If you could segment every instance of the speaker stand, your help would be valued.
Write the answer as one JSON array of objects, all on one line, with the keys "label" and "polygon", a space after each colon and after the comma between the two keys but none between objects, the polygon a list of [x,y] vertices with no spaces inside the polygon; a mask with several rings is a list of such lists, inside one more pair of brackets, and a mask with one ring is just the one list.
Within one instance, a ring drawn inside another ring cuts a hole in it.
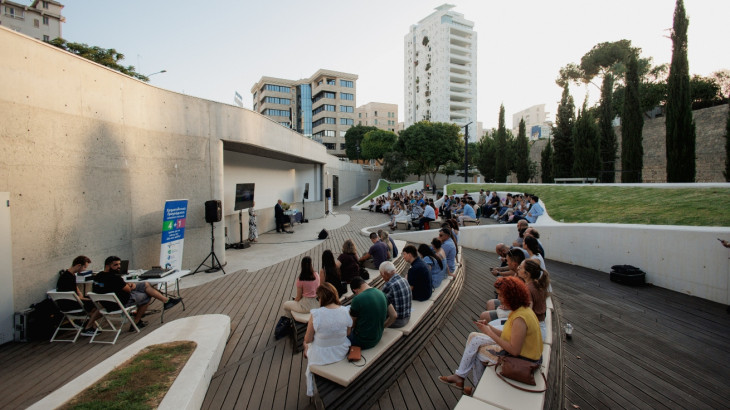
[{"label": "speaker stand", "polygon": [[249,241],[244,242],[243,237],[242,213],[242,210],[239,210],[239,225],[240,241],[237,243],[232,244],[228,247],[235,249],[242,249],[249,248],[251,245]]},{"label": "speaker stand", "polygon": [[[212,273],[221,270],[225,276],[226,274],[214,250],[215,249],[214,245],[215,241],[214,230],[214,223],[211,222],[211,251],[205,259],[201,263],[192,274],[196,274],[200,270],[203,265],[209,268],[204,272],[208,273]],[[210,258],[210,265],[205,265],[206,261]]]},{"label": "speaker stand", "polygon": [[302,223],[309,222],[306,220],[305,207],[305,198],[303,198],[302,201]]}]

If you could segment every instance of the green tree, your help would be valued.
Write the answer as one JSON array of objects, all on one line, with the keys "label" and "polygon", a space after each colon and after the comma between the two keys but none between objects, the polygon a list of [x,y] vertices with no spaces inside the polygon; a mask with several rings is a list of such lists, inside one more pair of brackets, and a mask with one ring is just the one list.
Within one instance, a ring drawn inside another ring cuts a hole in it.
[{"label": "green tree", "polygon": [[497,130],[493,129],[491,131],[484,134],[477,143],[476,149],[479,153],[478,157],[473,163],[484,177],[486,181],[494,181],[495,169],[496,147],[496,143],[495,139]]},{"label": "green tree", "polygon": [[548,138],[548,143],[541,153],[541,179],[542,183],[554,183],[553,164],[553,152],[552,141]]},{"label": "green tree", "polygon": [[[362,149],[361,145],[364,137],[367,132],[377,130],[378,128],[371,126],[354,125],[348,129],[345,134],[345,152],[348,159],[353,160],[364,158],[362,156]],[[358,156],[358,147],[360,147],[360,152]]]},{"label": "green tree", "polygon": [[668,82],[668,89],[666,109],[666,165],[668,182],[695,182],[695,147],[696,133],[692,110],[689,71],[687,53],[687,31],[689,23],[682,0],[677,0],[674,15],[673,28],[671,34],[673,49]]},{"label": "green tree", "polygon": [[369,131],[365,134],[361,143],[361,157],[364,159],[369,159],[380,160],[388,152],[392,151],[397,139],[396,134],[385,130],[378,129]]},{"label": "green tree", "polygon": [[612,96],[613,98],[613,88],[614,80],[613,75],[609,73],[603,79],[601,98],[599,109],[600,151],[601,170],[600,181],[606,183],[613,183],[615,180],[615,164],[617,148],[617,142],[612,123],[614,116]]},{"label": "green tree", "polygon": [[518,135],[516,139],[515,150],[515,154],[516,160],[514,169],[516,173],[518,183],[525,183],[529,181],[532,176],[530,167],[531,163],[529,156],[530,152],[528,140],[526,134],[526,127],[524,119],[520,119]]},{"label": "green tree", "polygon": [[451,161],[444,165],[440,168],[440,172],[446,176],[446,184],[450,183],[449,182],[449,177],[455,175],[457,171],[461,170],[462,166],[462,162],[459,162]]},{"label": "green tree", "polygon": [[499,125],[497,130],[496,139],[495,164],[495,171],[494,175],[495,181],[502,183],[506,181],[509,171],[508,157],[509,157],[507,137],[505,122],[505,110],[503,105],[501,104],[499,114]]},{"label": "green tree", "polygon": [[573,163],[573,150],[572,131],[575,120],[575,106],[572,97],[569,92],[569,85],[565,83],[560,103],[559,104],[556,117],[556,123],[553,133],[553,174],[555,178],[565,178],[571,176]]},{"label": "green tree", "polygon": [[639,80],[637,58],[633,57],[629,61],[626,73],[626,94],[621,119],[622,123],[621,127],[622,137],[621,149],[622,169],[622,182],[642,182],[643,154],[643,141],[642,137],[643,123],[643,114],[641,110],[639,95]]},{"label": "green tree", "polygon": [[136,72],[134,66],[125,66],[119,63],[125,58],[124,54],[118,52],[114,49],[106,49],[95,46],[90,46],[84,43],[78,43],[68,42],[61,38],[56,38],[48,42],[48,43],[66,51],[105,66],[129,76],[133,77],[145,82],[149,81],[149,77]]},{"label": "green tree", "polygon": [[574,161],[572,171],[573,175],[580,177],[598,177],[600,170],[600,145],[599,132],[594,118],[587,106],[587,97],[583,105],[582,110],[579,110],[578,116],[574,126],[573,136],[574,146]]},{"label": "green tree", "polygon": [[[726,150],[725,169],[723,173],[726,179],[726,182],[730,182],[730,104],[728,104],[728,115],[727,119],[725,136],[726,142],[725,146]],[[730,101],[730,96],[728,98]]]},{"label": "green tree", "polygon": [[398,144],[408,162],[410,171],[415,174],[428,176],[433,185],[435,176],[441,166],[451,161],[460,161],[460,152],[463,148],[462,136],[460,134],[460,128],[454,124],[435,122],[421,121],[412,125],[405,130],[401,132]]},{"label": "green tree", "polygon": [[384,154],[383,157],[383,163],[382,178],[389,181],[400,182],[405,180],[409,175],[406,162],[403,154],[399,151],[392,151]]}]

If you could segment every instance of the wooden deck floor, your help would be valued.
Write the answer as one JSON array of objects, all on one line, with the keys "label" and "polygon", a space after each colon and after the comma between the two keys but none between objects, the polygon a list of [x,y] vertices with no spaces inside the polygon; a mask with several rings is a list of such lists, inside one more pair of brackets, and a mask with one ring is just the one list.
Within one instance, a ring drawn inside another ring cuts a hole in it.
[{"label": "wooden deck floor", "polygon": [[[730,379],[730,316],[721,305],[658,288],[630,288],[610,283],[606,274],[548,260],[562,322],[568,321],[575,326],[574,338],[563,343],[564,404],[560,407],[573,409],[575,404],[582,408],[725,408],[730,397],[726,382]],[[214,375],[203,408],[298,409],[311,407],[305,393],[304,369],[307,364],[300,353],[293,354],[290,339],[274,341],[272,334],[281,303],[293,295],[293,285],[302,255],[293,255],[290,259],[258,271],[227,275],[219,280],[183,291],[187,309],[176,308],[166,313],[168,319],[208,313],[222,313],[231,316],[231,332],[218,372]],[[459,299],[441,328],[373,408],[392,409],[414,408],[452,409],[459,398],[459,393],[435,380],[439,374],[448,374],[456,368],[468,333],[473,331],[472,321],[492,294],[493,277],[485,270],[495,262],[495,254],[465,249],[466,281]],[[138,335],[125,333],[115,346],[45,342],[11,343],[0,346],[0,408],[24,408],[134,341]],[[323,249],[338,251],[346,237],[354,239],[360,253],[369,248],[369,240],[359,234],[359,228],[383,222],[383,215],[365,212],[349,212],[349,207],[343,206],[337,211],[350,214],[351,223],[330,233],[330,237],[305,254],[311,256],[318,267]],[[146,318],[153,329],[160,326],[156,315]]]}]

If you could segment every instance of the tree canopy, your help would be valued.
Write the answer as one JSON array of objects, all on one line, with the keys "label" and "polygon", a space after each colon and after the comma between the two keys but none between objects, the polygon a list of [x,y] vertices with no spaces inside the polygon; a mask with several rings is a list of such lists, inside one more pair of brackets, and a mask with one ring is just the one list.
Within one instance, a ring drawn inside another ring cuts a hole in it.
[{"label": "tree canopy", "polygon": [[642,182],[643,156],[643,140],[642,136],[643,128],[643,115],[640,104],[639,95],[639,79],[637,59],[634,55],[630,60],[627,69],[625,83],[626,81],[626,96],[621,117],[622,119],[621,131],[622,135],[621,148],[622,172],[622,182]]},{"label": "tree canopy", "polygon": [[587,98],[586,98],[576,120],[573,132],[574,154],[574,161],[572,170],[572,174],[577,177],[598,177],[600,170],[600,158],[599,135],[598,129],[594,118],[587,106]]},{"label": "tree canopy", "polygon": [[56,38],[48,42],[48,43],[66,51],[95,62],[127,75],[138,79],[145,82],[149,81],[149,77],[136,72],[134,66],[125,66],[119,63],[125,58],[124,54],[118,52],[114,49],[106,49],[96,46],[90,46],[84,43],[79,43],[69,42],[61,38]]},{"label": "tree canopy", "polygon": [[505,123],[505,110],[503,105],[501,105],[499,115],[499,123],[496,136],[495,169],[494,177],[497,182],[505,182],[510,170],[507,134]]},{"label": "tree canopy", "polygon": [[484,134],[476,144],[476,150],[478,155],[473,162],[479,171],[484,177],[486,181],[494,181],[495,169],[496,147],[495,137],[496,135],[496,130],[492,129],[491,131]]},{"label": "tree canopy", "polygon": [[560,103],[557,111],[555,127],[553,133],[553,174],[555,178],[562,178],[571,177],[573,162],[573,143],[572,139],[573,125],[575,121],[575,108],[573,98],[570,94],[567,82],[564,87]]},{"label": "tree canopy", "polygon": [[383,164],[382,177],[387,180],[398,182],[404,181],[409,176],[404,156],[400,151],[395,150],[386,153],[383,157]]},{"label": "tree canopy", "polygon": [[400,133],[397,146],[403,153],[408,162],[410,171],[417,175],[428,175],[433,185],[435,176],[441,166],[451,161],[460,161],[460,152],[463,148],[463,140],[458,126],[454,124],[437,122],[421,121],[412,125]]},{"label": "tree canopy", "polygon": [[361,158],[378,160],[383,158],[386,153],[392,151],[397,139],[396,133],[384,130],[377,129],[369,131],[365,134],[361,143]]},{"label": "tree canopy", "polygon": [[362,152],[360,152],[360,157],[358,158],[358,154],[357,147],[361,148],[362,141],[366,133],[370,131],[377,130],[378,128],[371,126],[354,125],[348,129],[345,134],[345,152],[348,159],[353,160],[362,158]]},{"label": "tree canopy", "polygon": [[514,148],[515,157],[514,170],[516,174],[518,183],[527,183],[534,175],[534,167],[529,157],[530,153],[529,143],[526,134],[526,127],[524,119],[521,119],[519,124],[518,133],[515,143],[515,150]]}]

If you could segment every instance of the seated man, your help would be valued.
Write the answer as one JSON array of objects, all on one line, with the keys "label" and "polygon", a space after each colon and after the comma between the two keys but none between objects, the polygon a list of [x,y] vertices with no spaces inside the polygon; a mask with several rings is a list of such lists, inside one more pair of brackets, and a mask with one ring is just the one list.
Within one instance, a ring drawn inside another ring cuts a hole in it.
[{"label": "seated man", "polygon": [[422,216],[419,220],[417,224],[418,230],[423,230],[426,222],[430,222],[434,221],[436,217],[434,208],[431,205],[424,202],[424,203],[420,205],[423,211]]},{"label": "seated man", "polygon": [[284,210],[282,206],[282,201],[280,198],[274,208],[275,212],[275,216],[276,230],[279,234],[280,233],[286,232],[291,233],[294,233],[290,231],[286,231],[284,226],[286,223],[290,223],[290,218],[284,214]]},{"label": "seated man", "polygon": [[464,221],[476,221],[476,213],[472,205],[474,202],[467,199],[462,199],[463,209],[463,214],[460,216],[458,218],[459,225],[464,226]]},{"label": "seated man", "polygon": [[[538,217],[544,214],[544,210],[539,203],[539,196],[533,195],[529,197],[530,206],[529,210],[525,216],[520,217],[520,219],[526,219],[530,224],[534,224],[537,221]],[[517,218],[514,219],[517,220]]]},{"label": "seated man", "polygon": [[[98,273],[94,278],[93,292],[102,294],[109,293],[114,293],[123,305],[128,307],[134,305],[138,306],[134,321],[138,328],[144,327],[147,323],[140,321],[148,307],[152,298],[157,299],[164,303],[163,309],[170,309],[181,301],[179,298],[164,297],[157,289],[145,282],[131,283],[126,283],[120,274],[121,262],[121,258],[114,256],[110,256],[105,261],[105,265],[104,270]],[[131,326],[129,330],[134,330]]]},{"label": "seated man", "polygon": [[392,323],[396,317],[396,313],[392,305],[388,305],[387,299],[384,293],[378,289],[372,288],[360,277],[356,276],[351,280],[350,285],[352,291],[355,296],[352,300],[350,308],[350,314],[353,320],[352,331],[348,336],[353,346],[358,346],[362,349],[368,349],[377,345],[382,337],[386,322]]},{"label": "seated man", "polygon": [[420,301],[425,301],[429,299],[432,293],[431,276],[428,268],[424,261],[419,257],[416,247],[409,245],[402,249],[403,258],[411,265],[407,275],[408,283],[410,284],[413,300]]},{"label": "seated man", "polygon": [[526,220],[521,220],[517,222],[517,224],[518,238],[513,242],[512,246],[515,247],[522,247],[525,232],[526,232],[529,226]]},{"label": "seated man", "polygon": [[501,208],[501,201],[496,191],[495,190],[493,196],[489,199],[487,203],[486,208],[482,215],[485,217],[491,217],[495,213]]},{"label": "seated man", "polygon": [[[82,255],[77,257],[72,261],[72,265],[69,269],[59,272],[60,275],[56,285],[56,290],[60,292],[75,292],[83,304],[84,309],[91,315],[90,320],[86,323],[85,328],[80,335],[87,336],[91,336],[94,334],[93,325],[101,316],[96,309],[93,303],[89,298],[84,296],[77,286],[76,279],[77,274],[86,270],[91,261],[88,257]],[[76,308],[72,301],[60,300],[59,307],[64,310]]]},{"label": "seated man", "polygon": [[377,269],[381,263],[388,260],[388,246],[381,241],[377,233],[374,232],[370,234],[370,239],[373,244],[369,249],[358,261],[364,268]]},{"label": "seated man", "polygon": [[396,269],[393,263],[388,261],[381,264],[379,268],[380,275],[384,282],[383,293],[386,295],[389,305],[394,308],[396,315],[395,320],[388,319],[385,324],[385,327],[400,328],[406,325],[409,321],[411,313],[411,303],[412,295],[410,287],[407,281],[397,273]]},{"label": "seated man", "polygon": [[529,253],[525,250],[520,247],[510,247],[503,243],[499,243],[496,247],[495,251],[501,259],[501,263],[500,267],[494,267],[489,270],[495,276],[512,276],[516,275],[516,270],[512,270],[508,265],[507,255],[512,251],[522,253],[522,260],[529,258]]}]

